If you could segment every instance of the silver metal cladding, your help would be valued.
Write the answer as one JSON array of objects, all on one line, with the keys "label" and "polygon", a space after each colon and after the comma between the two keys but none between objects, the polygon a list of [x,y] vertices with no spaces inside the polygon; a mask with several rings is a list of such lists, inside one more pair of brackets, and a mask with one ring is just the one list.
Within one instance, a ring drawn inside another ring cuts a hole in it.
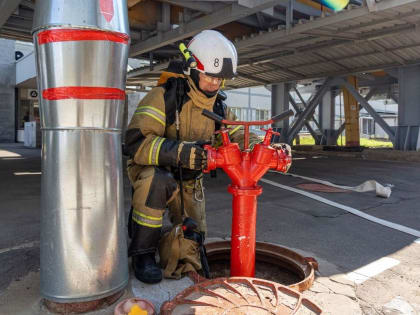
[{"label": "silver metal cladding", "polygon": [[122,100],[100,100],[94,99],[90,100],[70,99],[64,100],[56,100],[52,101],[44,100],[43,105],[42,117],[41,119],[42,123],[41,127],[45,129],[78,129],[82,128],[101,129],[107,129],[119,132],[122,127],[122,122],[123,118],[122,114],[124,103]]},{"label": "silver metal cladding", "polygon": [[122,116],[125,99],[125,83],[129,44],[127,8],[126,0],[43,0],[36,3],[33,34],[36,54],[43,140],[42,158],[41,225],[41,294],[50,301],[65,303],[90,301],[111,295],[122,289],[128,283],[128,270],[126,236],[125,230],[121,143]]},{"label": "silver metal cladding", "polygon": [[41,63],[42,71],[47,74],[41,78],[41,84],[43,87],[88,86],[113,87],[124,90],[125,86],[125,71],[121,71],[127,62],[127,56],[122,48],[123,44],[109,41],[93,41],[85,40],[83,41],[69,41],[45,43],[39,47],[38,57]]},{"label": "silver metal cladding", "polygon": [[64,131],[44,130],[43,135],[44,139],[42,167],[42,189],[41,202],[42,206],[41,219],[41,285],[42,295],[47,299],[58,302],[68,302],[85,301],[102,298],[122,289],[127,283],[128,270],[127,255],[123,206],[123,185],[121,170],[120,134],[115,132],[75,130]]},{"label": "silver metal cladding", "polygon": [[34,17],[33,32],[41,28],[56,26],[62,28],[69,27],[78,27],[91,29],[94,28],[127,34],[129,34],[127,3],[126,0],[62,0],[44,0],[40,1],[36,1],[35,11],[37,12]]}]

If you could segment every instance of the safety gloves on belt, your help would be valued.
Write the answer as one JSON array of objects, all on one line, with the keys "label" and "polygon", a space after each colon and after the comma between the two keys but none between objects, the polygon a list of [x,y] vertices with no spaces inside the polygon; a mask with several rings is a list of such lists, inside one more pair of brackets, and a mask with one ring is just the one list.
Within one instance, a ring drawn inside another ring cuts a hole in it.
[{"label": "safety gloves on belt", "polygon": [[202,170],[206,168],[207,154],[203,147],[204,142],[199,141],[195,142],[179,141],[169,139],[165,139],[162,144],[159,150],[159,158],[158,156],[159,165],[164,166],[180,167],[195,170]]}]

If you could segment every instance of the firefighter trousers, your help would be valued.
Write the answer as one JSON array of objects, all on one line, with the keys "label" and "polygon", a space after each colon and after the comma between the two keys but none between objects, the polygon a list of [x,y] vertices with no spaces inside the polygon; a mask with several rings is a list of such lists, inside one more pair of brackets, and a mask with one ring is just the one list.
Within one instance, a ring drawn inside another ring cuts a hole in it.
[{"label": "firefighter trousers", "polygon": [[[132,200],[131,229],[131,243],[129,247],[129,255],[136,255],[146,253],[154,252],[157,248],[160,237],[164,212],[168,207],[170,220],[174,226],[183,222],[183,216],[181,206],[181,198],[179,185],[171,172],[167,168],[155,166],[145,166],[136,174],[135,178],[130,177],[134,191]],[[198,224],[201,231],[206,233],[206,225],[204,191],[201,174],[198,178],[190,180],[183,181],[183,194],[185,215],[195,220]]]}]

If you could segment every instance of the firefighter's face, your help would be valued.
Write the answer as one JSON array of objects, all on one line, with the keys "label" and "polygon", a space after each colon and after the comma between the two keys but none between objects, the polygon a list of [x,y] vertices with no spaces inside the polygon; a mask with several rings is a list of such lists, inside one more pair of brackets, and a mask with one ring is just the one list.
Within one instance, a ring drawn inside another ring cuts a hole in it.
[{"label": "firefighter's face", "polygon": [[200,89],[206,92],[214,92],[218,90],[219,89],[222,82],[222,79],[206,75],[200,72],[199,75],[199,85]]}]

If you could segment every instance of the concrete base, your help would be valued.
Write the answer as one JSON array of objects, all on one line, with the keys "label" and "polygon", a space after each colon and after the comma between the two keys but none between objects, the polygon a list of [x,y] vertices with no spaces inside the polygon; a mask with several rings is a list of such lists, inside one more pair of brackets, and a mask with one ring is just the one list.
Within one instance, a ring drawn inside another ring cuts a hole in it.
[{"label": "concrete base", "polygon": [[158,314],[162,304],[166,301],[171,300],[179,293],[190,286],[194,285],[194,283],[189,277],[185,277],[179,280],[167,279],[163,279],[161,283],[155,284],[146,284],[137,280],[138,279],[132,279],[131,285],[131,289],[134,296],[140,298],[145,299],[149,301],[154,305]]},{"label": "concrete base", "polygon": [[64,314],[73,314],[71,313],[81,314],[106,308],[112,305],[124,294],[124,289],[107,297],[96,300],[85,302],[63,303],[59,303],[47,300],[41,301],[49,311],[53,313]]}]

